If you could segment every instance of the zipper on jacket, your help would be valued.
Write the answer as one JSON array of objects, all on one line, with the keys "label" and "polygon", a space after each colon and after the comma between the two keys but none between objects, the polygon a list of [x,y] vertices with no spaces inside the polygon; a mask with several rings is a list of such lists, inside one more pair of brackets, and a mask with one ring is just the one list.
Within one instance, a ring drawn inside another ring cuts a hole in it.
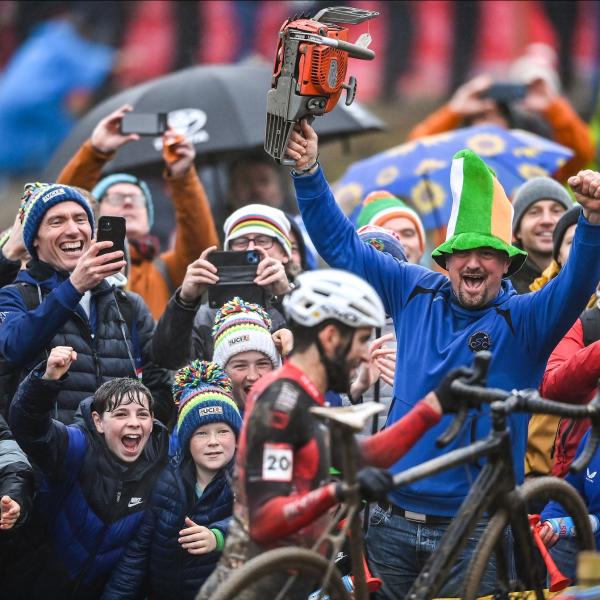
[{"label": "zipper on jacket", "polygon": [[123,481],[121,480],[119,480],[117,488],[116,499],[116,501],[117,505],[120,501],[122,493],[123,485]]}]

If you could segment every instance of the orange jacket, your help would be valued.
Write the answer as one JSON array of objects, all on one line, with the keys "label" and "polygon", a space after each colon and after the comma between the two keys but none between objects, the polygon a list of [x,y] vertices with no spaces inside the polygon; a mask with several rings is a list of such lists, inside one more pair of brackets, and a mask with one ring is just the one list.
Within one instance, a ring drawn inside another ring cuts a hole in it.
[{"label": "orange jacket", "polygon": [[[162,253],[159,257],[165,267],[174,289],[182,283],[188,264],[195,260],[205,248],[219,243],[218,237],[206,193],[194,169],[190,168],[186,174],[179,178],[170,177],[165,171],[163,175],[170,188],[175,211],[176,223],[175,245],[173,249]],[[131,257],[128,288],[143,297],[156,321],[161,316],[171,295],[171,288],[154,261],[141,258],[131,246]],[[101,170],[114,154],[103,153],[96,150],[88,139],[82,146],[60,173],[56,182],[91,190],[101,177]]]},{"label": "orange jacket", "polygon": [[[553,175],[557,180],[564,182],[594,159],[594,147],[590,132],[589,126],[580,118],[567,100],[561,97],[557,97],[551,103],[542,116],[546,119],[553,132],[554,141],[573,150],[574,156],[568,161]],[[462,116],[456,113],[446,104],[419,123],[410,132],[407,139],[411,141],[419,138],[452,130],[461,127],[463,120]]]}]

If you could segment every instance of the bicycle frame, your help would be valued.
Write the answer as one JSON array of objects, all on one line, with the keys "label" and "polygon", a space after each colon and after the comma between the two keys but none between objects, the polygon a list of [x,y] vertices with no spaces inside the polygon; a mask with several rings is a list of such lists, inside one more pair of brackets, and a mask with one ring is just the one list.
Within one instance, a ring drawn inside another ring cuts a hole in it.
[{"label": "bicycle frame", "polygon": [[[465,546],[469,534],[476,526],[486,512],[493,514],[499,507],[506,507],[514,517],[515,536],[522,545],[525,560],[535,568],[533,542],[528,534],[529,528],[524,504],[515,490],[516,486],[509,433],[504,424],[504,428],[492,431],[488,437],[469,446],[452,451],[441,457],[416,466],[395,476],[394,485],[398,487],[423,479],[448,469],[472,462],[483,457],[489,458],[471,487],[457,514],[451,521],[447,531],[435,553],[429,559],[412,586],[407,598],[415,600],[433,597],[439,592],[457,556]],[[532,576],[537,577],[535,571]]]}]

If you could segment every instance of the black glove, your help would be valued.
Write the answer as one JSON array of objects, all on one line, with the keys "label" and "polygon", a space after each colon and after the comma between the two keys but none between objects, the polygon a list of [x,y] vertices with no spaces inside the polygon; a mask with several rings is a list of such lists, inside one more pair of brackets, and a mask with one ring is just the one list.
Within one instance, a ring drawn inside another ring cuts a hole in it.
[{"label": "black glove", "polygon": [[365,467],[358,472],[357,479],[361,496],[366,500],[370,502],[384,499],[393,486],[393,477],[387,470],[374,467]]},{"label": "black glove", "polygon": [[451,384],[457,379],[464,379],[468,381],[473,375],[473,370],[466,367],[460,367],[449,372],[440,383],[434,392],[440,404],[444,414],[455,412],[457,412],[459,408],[458,396],[452,391]]}]

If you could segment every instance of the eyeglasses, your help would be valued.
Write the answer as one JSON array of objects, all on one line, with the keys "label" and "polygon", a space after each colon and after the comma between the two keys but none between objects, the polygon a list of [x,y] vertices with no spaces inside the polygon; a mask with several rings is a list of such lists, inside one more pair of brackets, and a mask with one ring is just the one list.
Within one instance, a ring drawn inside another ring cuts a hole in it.
[{"label": "eyeglasses", "polygon": [[118,193],[114,192],[109,194],[104,197],[103,201],[106,201],[109,205],[117,207],[123,206],[127,198],[129,198],[132,204],[136,207],[144,207],[146,204],[146,200],[143,194],[138,194]]},{"label": "eyeglasses", "polygon": [[252,241],[255,247],[259,247],[266,250],[271,249],[274,243],[275,238],[268,236],[262,235],[258,235],[253,238],[245,237],[239,237],[231,240],[230,245],[231,249],[237,251],[246,250]]}]

